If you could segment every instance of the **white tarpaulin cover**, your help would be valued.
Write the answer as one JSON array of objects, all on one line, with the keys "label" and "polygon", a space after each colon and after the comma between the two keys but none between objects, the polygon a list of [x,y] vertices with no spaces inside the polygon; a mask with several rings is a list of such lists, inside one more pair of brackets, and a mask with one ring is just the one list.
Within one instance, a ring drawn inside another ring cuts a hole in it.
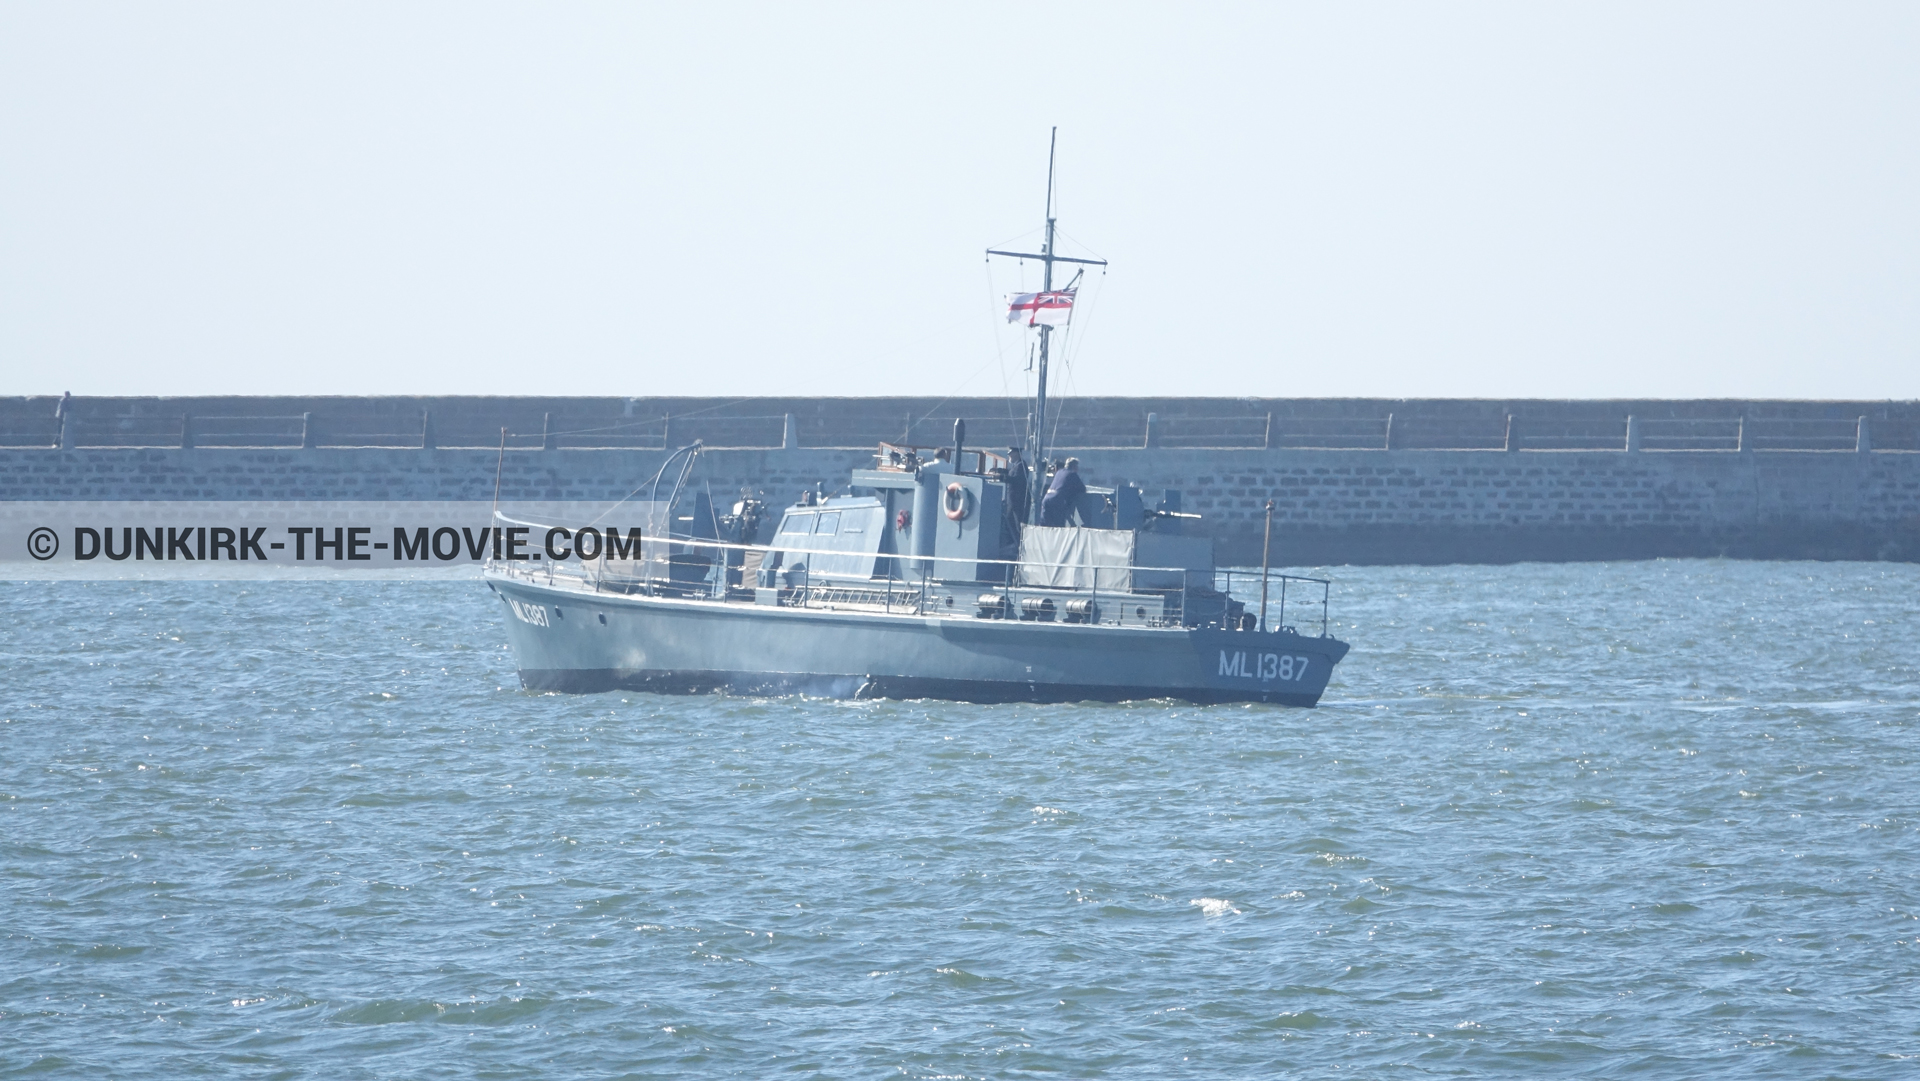
[{"label": "white tarpaulin cover", "polygon": [[1134,536],[1132,530],[1099,530],[1080,527],[1050,527],[1031,525],[1022,530],[1020,548],[1019,585],[1127,591],[1131,588]]}]

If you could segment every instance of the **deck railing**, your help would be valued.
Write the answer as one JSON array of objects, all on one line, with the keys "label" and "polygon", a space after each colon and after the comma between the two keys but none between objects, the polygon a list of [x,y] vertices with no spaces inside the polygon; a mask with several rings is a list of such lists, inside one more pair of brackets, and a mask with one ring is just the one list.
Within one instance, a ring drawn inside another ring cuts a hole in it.
[{"label": "deck railing", "polygon": [[[1020,567],[1087,570],[1088,563],[937,557],[748,544],[698,538],[668,536],[642,540],[642,559],[526,562],[488,559],[483,568],[495,574],[551,584],[576,583],[591,590],[721,600],[731,595],[724,576],[728,552],[799,555],[809,558],[837,555],[920,564],[916,573],[862,579],[838,577],[815,580],[810,570],[799,567],[800,580],[780,588],[788,606],[849,608],[920,615],[961,616],[964,610],[929,610],[937,587],[1001,594],[1003,619],[1022,620],[1020,600],[1036,594],[1089,601],[1086,623],[1118,623],[1101,617],[1100,596],[1157,596],[1163,604],[1157,626],[1187,626],[1189,614],[1204,618],[1212,613],[1195,609],[1192,580],[1192,568],[1139,566],[1094,569],[1178,575],[1179,587],[1155,588],[1101,589],[1098,584],[1086,589],[1020,585],[1012,581]],[[1211,592],[1221,598],[1219,623],[1224,629],[1298,632],[1287,620],[1290,589],[1318,587],[1318,602],[1292,597],[1295,612],[1318,603],[1318,636],[1327,636],[1330,580],[1235,570],[1215,570],[1210,577]],[[1274,606],[1263,626],[1242,619],[1229,626],[1226,600],[1235,598],[1236,583]],[[1006,567],[1004,582],[934,578],[935,564]],[[673,556],[693,556],[692,567],[706,559],[707,581],[673,577]],[[496,514],[497,521],[534,529],[565,528]],[[1046,619],[1077,622],[1061,603]]]},{"label": "deck railing", "polygon": [[[1269,628],[1298,634],[1297,625],[1289,620],[1289,603],[1300,622],[1312,626],[1317,622],[1319,637],[1327,637],[1329,624],[1330,580],[1310,577],[1236,569],[1215,571],[1216,590],[1240,599],[1266,614],[1265,624],[1257,628],[1264,631]],[[1306,611],[1304,619],[1297,615]]]}]

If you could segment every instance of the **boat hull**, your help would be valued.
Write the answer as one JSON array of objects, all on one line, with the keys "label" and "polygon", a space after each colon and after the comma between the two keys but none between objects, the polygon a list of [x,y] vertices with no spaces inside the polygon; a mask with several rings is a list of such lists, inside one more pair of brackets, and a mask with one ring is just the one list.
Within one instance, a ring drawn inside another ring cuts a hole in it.
[{"label": "boat hull", "polygon": [[1298,706],[1315,705],[1348,645],[1335,639],[1293,634],[1099,626],[776,607],[600,593],[502,576],[488,581],[503,602],[506,627],[524,688],[578,694],[623,690],[669,693],[804,694],[838,698],[929,698],[979,702],[1117,701],[1168,698],[1207,703],[1255,701]]}]

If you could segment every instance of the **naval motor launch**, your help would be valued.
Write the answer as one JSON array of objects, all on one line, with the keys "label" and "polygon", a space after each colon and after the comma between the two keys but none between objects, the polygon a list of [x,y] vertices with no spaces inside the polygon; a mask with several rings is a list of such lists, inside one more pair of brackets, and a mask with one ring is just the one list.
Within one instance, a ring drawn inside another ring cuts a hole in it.
[{"label": "naval motor launch", "polygon": [[[1046,227],[1040,252],[988,251],[1042,264],[1042,289],[1009,297],[1008,318],[1036,331],[1037,386],[1024,445],[996,452],[967,446],[961,420],[948,447],[880,443],[871,468],[856,469],[840,492],[809,491],[777,517],[749,491],[724,512],[690,480],[701,445],[674,450],[653,477],[639,549],[574,563],[490,561],[482,574],[506,609],[505,626],[524,688],[536,691],[779,694],[1001,701],[1172,699],[1314,706],[1349,645],[1329,635],[1327,580],[1215,568],[1211,539],[1189,534],[1178,490],[1149,495],[1133,485],[1086,486],[1068,462],[1047,461],[1049,337],[1070,324],[1077,281],[1054,288],[1055,265],[1105,266],[1105,261],[1058,255],[1050,153]],[[556,524],[500,517],[514,529],[571,540],[576,532]],[[662,501],[658,484],[677,462],[679,475]]]}]

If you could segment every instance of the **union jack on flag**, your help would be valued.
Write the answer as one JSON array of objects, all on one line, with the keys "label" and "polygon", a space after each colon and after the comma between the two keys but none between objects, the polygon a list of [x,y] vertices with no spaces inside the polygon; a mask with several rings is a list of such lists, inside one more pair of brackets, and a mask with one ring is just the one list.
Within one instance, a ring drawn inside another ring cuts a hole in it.
[{"label": "union jack on flag", "polygon": [[1051,326],[1064,326],[1069,323],[1076,290],[1014,294],[1008,296],[1008,323],[1024,321],[1028,327]]}]

